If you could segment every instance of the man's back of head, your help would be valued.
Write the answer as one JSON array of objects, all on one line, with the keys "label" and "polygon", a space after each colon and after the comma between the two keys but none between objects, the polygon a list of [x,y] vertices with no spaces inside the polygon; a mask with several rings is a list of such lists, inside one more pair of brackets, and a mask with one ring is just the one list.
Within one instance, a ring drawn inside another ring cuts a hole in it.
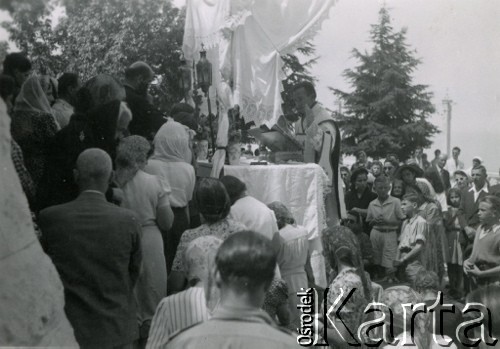
[{"label": "man's back of head", "polygon": [[79,79],[78,74],[69,72],[65,72],[58,80],[58,92],[59,96],[65,99],[68,99],[75,95],[79,87]]},{"label": "man's back of head", "polygon": [[[138,338],[137,311],[134,296],[134,287],[141,269],[142,254],[140,245],[141,233],[140,224],[132,211],[107,203],[104,198],[92,193],[86,193],[78,199],[68,203],[47,208],[41,211],[39,222],[44,234],[42,241],[44,248],[56,267],[65,287],[65,311],[74,329],[76,338],[81,347],[95,348],[114,347],[132,342]],[[112,169],[111,157],[101,149],[92,148],[84,151],[78,157],[75,170],[81,191],[90,190],[104,192],[107,188]]]},{"label": "man's back of head", "polygon": [[264,299],[259,299],[259,292],[263,297],[273,278],[276,265],[276,257],[270,240],[258,233],[251,231],[243,231],[234,234],[224,241],[219,250],[216,257],[216,265],[222,293],[224,298],[224,293],[229,290],[233,293],[240,294],[250,294],[255,296],[255,305]]},{"label": "man's back of head", "polygon": [[225,240],[219,248],[215,260],[216,265],[215,280],[221,291],[221,300],[211,319],[174,336],[168,344],[166,348],[198,348],[203,347],[208,349],[236,347],[241,348],[294,348],[298,346],[296,337],[285,331],[277,329],[272,319],[261,309],[266,292],[273,280],[276,263],[276,256],[273,250],[271,241],[260,234],[252,231],[243,231],[233,234]]},{"label": "man's back of head", "polygon": [[129,66],[125,71],[125,77],[128,81],[132,81],[139,77],[147,78],[148,76],[151,80],[154,76],[154,73],[151,67],[146,63],[141,61],[137,61]]},{"label": "man's back of head", "polygon": [[112,161],[109,155],[103,150],[96,148],[91,148],[84,151],[79,155],[76,163],[75,178],[81,192],[87,190],[96,190],[104,193],[107,191],[112,171]]}]

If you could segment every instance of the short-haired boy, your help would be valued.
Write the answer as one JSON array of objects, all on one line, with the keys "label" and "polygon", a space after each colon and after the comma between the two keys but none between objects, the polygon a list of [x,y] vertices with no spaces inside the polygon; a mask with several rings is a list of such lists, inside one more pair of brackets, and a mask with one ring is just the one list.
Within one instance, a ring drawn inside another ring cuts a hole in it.
[{"label": "short-haired boy", "polygon": [[418,198],[416,194],[405,194],[401,201],[401,207],[403,212],[407,218],[403,223],[399,243],[397,256],[393,266],[404,269],[404,274],[406,281],[413,285],[417,274],[424,268],[421,262],[421,257],[426,240],[427,231],[428,229],[426,220],[416,214],[418,203]]},{"label": "short-haired boy", "polygon": [[380,280],[380,278],[385,279],[388,277],[388,282],[395,282],[394,275],[395,270],[393,264],[396,257],[398,245],[397,234],[401,222],[405,217],[401,209],[401,205],[400,200],[389,195],[390,185],[388,178],[382,175],[374,180],[374,190],[377,194],[378,198],[369,203],[366,221],[372,226],[370,237],[373,248],[373,262],[378,272],[375,278]]}]

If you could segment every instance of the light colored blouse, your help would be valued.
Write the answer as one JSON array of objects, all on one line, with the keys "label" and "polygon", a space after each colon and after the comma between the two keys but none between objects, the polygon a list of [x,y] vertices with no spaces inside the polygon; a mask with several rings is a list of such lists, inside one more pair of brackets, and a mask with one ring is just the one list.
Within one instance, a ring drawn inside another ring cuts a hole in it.
[{"label": "light colored blouse", "polygon": [[[330,285],[328,295],[324,300],[327,304],[327,309],[334,308],[332,314],[336,314],[343,302],[338,302],[337,300],[343,292],[343,296],[342,301],[344,301],[348,294],[354,289],[356,289],[349,299],[349,300],[340,310],[341,317],[347,327],[351,329],[358,329],[364,318],[364,310],[368,303],[364,295],[362,280],[356,272],[354,268],[348,268],[341,271],[335,278]],[[327,326],[331,327],[330,322]]]},{"label": "light colored blouse", "polygon": [[146,172],[153,175],[156,175],[165,180],[169,185],[171,189],[171,193],[169,198],[171,206],[178,208],[186,207],[192,198],[196,180],[194,168],[192,165],[184,162],[168,162],[156,159],[150,159],[144,170]]},{"label": "light colored blouse", "polygon": [[169,198],[170,188],[167,182],[158,177],[139,170],[135,176],[122,187],[124,198],[121,206],[130,209],[137,213],[139,217],[142,226],[149,226],[156,225],[156,216],[157,208],[170,205]]},{"label": "light colored blouse", "polygon": [[285,274],[297,272],[305,272],[304,267],[307,260],[309,246],[308,237],[308,232],[304,227],[287,224],[279,232],[281,243],[281,247],[277,257],[279,266],[283,276]]}]

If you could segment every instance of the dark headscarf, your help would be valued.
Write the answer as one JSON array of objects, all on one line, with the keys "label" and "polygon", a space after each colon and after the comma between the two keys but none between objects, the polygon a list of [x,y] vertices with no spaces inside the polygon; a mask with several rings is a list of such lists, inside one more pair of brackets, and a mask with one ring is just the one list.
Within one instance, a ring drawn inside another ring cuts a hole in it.
[{"label": "dark headscarf", "polygon": [[[414,332],[412,332],[416,344],[419,349],[425,349],[430,348],[431,334],[429,330],[429,322],[431,318],[428,313],[419,313],[414,315],[414,310],[410,307],[404,307],[403,304],[410,304],[415,305],[424,303],[422,297],[415,291],[409,287],[401,285],[402,286],[395,286],[385,289],[380,303],[387,305],[383,309],[386,314],[386,320],[390,325],[395,327],[396,335],[408,330],[405,326],[413,325]],[[422,308],[417,308],[416,310],[422,310]],[[412,318],[412,322],[407,320]],[[390,308],[391,312],[387,312]]]},{"label": "dark headscarf", "polygon": [[324,229],[322,233],[322,242],[325,253],[325,257],[333,269],[336,265],[336,257],[343,255],[344,256],[350,256],[352,267],[354,267],[362,282],[365,299],[370,303],[372,299],[371,285],[365,273],[358,239],[350,229],[344,226],[335,226]]},{"label": "dark headscarf", "polygon": [[89,147],[95,147],[106,151],[114,160],[116,152],[117,141],[115,137],[118,121],[121,101],[117,100],[114,100],[105,104],[95,107],[88,112],[88,125],[86,135],[88,137]]},{"label": "dark headscarf", "polygon": [[179,112],[172,116],[174,120],[188,127],[192,130],[196,132],[198,131],[198,127],[199,127],[198,123],[193,113],[181,112]]},{"label": "dark headscarf", "polygon": [[98,106],[104,105],[112,101],[124,101],[126,96],[124,87],[114,78],[112,76],[105,74],[100,74],[90,79],[90,80],[85,83],[84,87],[90,92],[91,98],[90,108],[94,108]]}]

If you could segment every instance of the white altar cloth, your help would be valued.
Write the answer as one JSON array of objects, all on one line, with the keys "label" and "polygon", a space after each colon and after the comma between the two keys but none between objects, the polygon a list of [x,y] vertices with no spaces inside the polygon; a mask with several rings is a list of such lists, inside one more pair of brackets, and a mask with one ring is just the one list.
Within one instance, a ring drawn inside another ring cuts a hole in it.
[{"label": "white altar cloth", "polygon": [[[242,165],[238,166],[230,165],[224,165],[224,174],[235,176],[244,182],[247,187],[247,193],[266,204],[276,201],[280,201],[286,205],[292,213],[298,225],[304,226],[309,231],[309,239],[319,243],[320,233],[326,226],[324,196],[328,181],[327,175],[319,165],[310,163],[311,164],[257,165]],[[321,247],[313,251],[311,261],[316,283],[322,287],[326,287],[326,276],[324,260],[321,254]]]}]

